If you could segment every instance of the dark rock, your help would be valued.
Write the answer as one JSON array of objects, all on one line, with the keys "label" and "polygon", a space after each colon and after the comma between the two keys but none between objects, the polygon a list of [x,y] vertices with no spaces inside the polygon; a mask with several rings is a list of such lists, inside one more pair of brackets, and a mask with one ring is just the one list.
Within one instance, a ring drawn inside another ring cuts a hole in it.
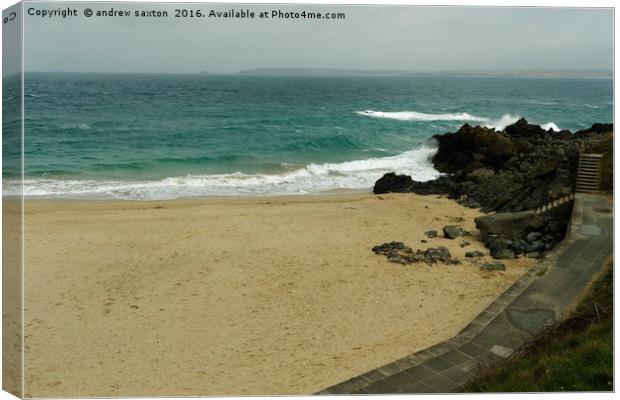
[{"label": "dark rock", "polygon": [[389,262],[405,265],[422,262],[429,264],[439,263],[439,262],[447,264],[458,264],[461,262],[452,258],[448,249],[444,247],[433,248],[429,248],[425,250],[418,250],[414,253],[411,248],[405,245],[401,242],[390,242],[376,246],[372,249],[375,254],[381,254],[386,256]]},{"label": "dark rock", "polygon": [[410,188],[411,192],[423,195],[440,194],[446,194],[458,192],[458,184],[454,180],[446,176],[442,176],[432,181],[420,182],[414,181]]},{"label": "dark rock", "polygon": [[494,170],[489,168],[479,168],[475,170],[474,170],[467,175],[468,180],[472,180],[479,183],[487,180],[493,177],[495,174]]},{"label": "dark rock", "polygon": [[431,230],[427,231],[423,234],[429,238],[433,238],[437,237],[438,233],[436,230]]},{"label": "dark rock", "polygon": [[469,252],[465,253],[465,257],[471,258],[475,258],[484,256],[484,253],[481,252],[476,250],[476,251]]},{"label": "dark rock", "polygon": [[508,248],[504,248],[492,253],[492,256],[496,259],[514,259],[515,255],[514,251]]},{"label": "dark rock", "polygon": [[427,240],[422,239],[420,242],[423,243],[427,243]]},{"label": "dark rock", "polygon": [[596,125],[588,131],[582,131],[581,138],[577,139],[568,131],[558,132],[546,131],[537,125],[529,124],[524,118],[500,132],[487,128],[464,125],[455,133],[448,133],[434,137],[439,147],[432,161],[436,169],[447,174],[428,182],[409,181],[405,178],[399,180],[394,173],[388,174],[377,182],[375,192],[391,191],[396,192],[409,191],[420,194],[445,194],[466,206],[480,208],[484,211],[497,211],[501,212],[533,210],[558,197],[572,193],[575,187],[578,155],[576,143],[599,139],[596,135],[608,135],[599,131],[614,128],[610,125]]},{"label": "dark rock", "polygon": [[375,183],[373,190],[374,194],[381,194],[393,192],[399,193],[404,192],[409,192],[412,185],[413,185],[413,181],[411,177],[406,175],[397,175],[392,172],[386,174]]},{"label": "dark rock", "polygon": [[438,150],[433,159],[434,167],[441,172],[453,173],[459,170],[466,170],[470,172],[480,167],[485,166],[493,168],[502,164],[514,155],[514,146],[510,138],[504,134],[491,129],[478,126],[474,128],[465,123],[456,133],[449,133],[444,135],[434,136],[438,143]]},{"label": "dark rock", "polygon": [[418,253],[424,255],[424,261],[430,264],[440,262],[451,264],[455,264],[459,261],[451,259],[451,255],[448,249],[442,246],[441,246],[437,248],[428,248],[427,250],[423,251],[418,250]]},{"label": "dark rock", "polygon": [[503,263],[499,262],[487,262],[483,264],[482,264],[480,268],[481,270],[492,271],[496,270],[497,271],[505,271],[506,269],[505,265]]},{"label": "dark rock", "polygon": [[448,226],[444,226],[443,231],[444,237],[451,239],[455,239],[460,236],[464,236],[464,231],[460,226],[456,225],[446,225]]},{"label": "dark rock", "polygon": [[552,220],[547,222],[547,228],[550,232],[557,233],[563,233],[566,231],[567,227],[567,222],[563,220]]},{"label": "dark rock", "polygon": [[403,242],[394,241],[385,243],[373,247],[372,250],[375,254],[381,254],[388,255],[395,252],[402,250],[407,250],[411,251],[411,247],[406,246]]},{"label": "dark rock", "polygon": [[541,240],[543,238],[543,234],[539,232],[530,232],[526,237],[527,242],[531,243],[535,241]]},{"label": "dark rock", "polygon": [[[529,124],[524,118],[500,132],[487,128],[465,124],[457,132],[434,136],[438,149],[432,160],[434,167],[444,174],[435,180],[424,182],[413,181],[410,177],[389,173],[377,181],[374,189],[375,193],[394,192],[410,192],[427,195],[441,195],[457,201],[464,206],[478,208],[485,212],[498,213],[476,219],[476,226],[480,229],[481,237],[493,254],[506,248],[518,254],[528,254],[531,243],[542,241],[545,247],[538,252],[547,251],[563,239],[572,210],[572,201],[538,215],[533,211],[554,200],[574,192],[576,180],[579,149],[597,149],[602,140],[607,140],[613,132],[613,124],[595,124],[590,128],[577,132],[544,130],[539,125]],[[492,234],[503,240],[513,240],[509,247],[502,241],[488,241]],[[527,237],[531,232],[538,235]]]},{"label": "dark rock", "polygon": [[409,264],[416,261],[407,256],[405,256],[398,254],[391,254],[387,257],[389,262],[405,265]]},{"label": "dark rock", "polygon": [[535,252],[537,251],[541,251],[545,250],[545,245],[543,241],[539,240],[537,241],[535,241],[528,245],[525,251],[525,253]]},{"label": "dark rock", "polygon": [[545,243],[549,243],[555,240],[553,235],[545,234],[544,236],[543,234],[542,241]]},{"label": "dark rock", "polygon": [[524,211],[526,212],[508,213],[501,213],[479,217],[474,220],[476,225],[480,232],[482,241],[486,241],[489,235],[502,235],[506,237],[521,237],[526,231],[530,231],[542,227],[543,221],[541,217],[532,211]]},{"label": "dark rock", "polygon": [[526,255],[527,258],[541,258],[542,256],[543,255],[539,252],[528,252]]},{"label": "dark rock", "polygon": [[503,130],[512,137],[525,137],[529,138],[536,137],[542,137],[545,135],[545,131],[538,125],[529,124],[525,118],[522,118],[512,125],[508,126]]},{"label": "dark rock", "polygon": [[515,253],[516,254],[521,254],[525,253],[529,245],[529,244],[526,240],[520,239],[515,239],[510,247]]},{"label": "dark rock", "polygon": [[489,238],[485,243],[488,248],[492,254],[496,253],[502,250],[507,249],[512,247],[513,242],[512,240],[497,236],[492,236],[494,237]]},{"label": "dark rock", "polygon": [[531,166],[528,162],[524,162],[518,165],[520,166],[518,167],[520,172],[524,172],[524,173],[528,171],[531,167]]},{"label": "dark rock", "polygon": [[581,138],[585,136],[591,136],[594,134],[600,134],[604,133],[613,132],[613,124],[609,123],[594,123],[590,128],[583,130],[575,132],[574,137]]},{"label": "dark rock", "polygon": [[467,241],[463,241],[462,243],[461,241],[460,247],[463,248],[470,245],[471,243]]}]

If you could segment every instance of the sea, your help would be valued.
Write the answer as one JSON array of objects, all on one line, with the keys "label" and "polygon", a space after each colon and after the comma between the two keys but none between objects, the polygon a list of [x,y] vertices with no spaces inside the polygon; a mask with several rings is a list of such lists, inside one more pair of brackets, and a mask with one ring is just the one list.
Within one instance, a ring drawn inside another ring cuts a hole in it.
[{"label": "sea", "polygon": [[[24,83],[24,195],[31,197],[94,199],[153,200],[213,196],[261,196],[317,194],[339,190],[369,190],[386,171],[406,174],[421,182],[440,176],[430,161],[437,148],[432,135],[457,131],[464,123],[501,129],[522,117],[547,129],[578,131],[598,122],[613,122],[613,80],[607,79],[428,76],[289,76],[136,74],[26,73]],[[5,195],[19,190],[19,125],[8,115],[4,125],[3,172]],[[6,83],[2,107],[10,113],[21,102],[18,93]]]}]

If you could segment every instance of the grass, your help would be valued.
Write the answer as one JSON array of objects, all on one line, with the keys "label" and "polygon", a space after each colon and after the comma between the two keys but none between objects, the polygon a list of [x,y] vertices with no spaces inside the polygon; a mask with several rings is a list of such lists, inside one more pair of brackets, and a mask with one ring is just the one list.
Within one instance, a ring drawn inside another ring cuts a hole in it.
[{"label": "grass", "polygon": [[550,392],[573,391],[613,391],[613,268],[610,262],[599,278],[593,283],[588,294],[582,299],[568,318],[542,331],[507,360],[490,368],[481,369],[479,378],[465,387],[465,392]]}]

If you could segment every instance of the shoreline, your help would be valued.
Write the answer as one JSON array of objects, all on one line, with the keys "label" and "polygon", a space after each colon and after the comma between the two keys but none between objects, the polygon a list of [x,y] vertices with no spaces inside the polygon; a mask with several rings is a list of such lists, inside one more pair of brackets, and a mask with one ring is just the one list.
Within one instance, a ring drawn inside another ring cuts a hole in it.
[{"label": "shoreline", "polygon": [[[482,272],[478,264],[491,259],[488,255],[476,260],[464,257],[464,252],[478,250],[488,254],[473,227],[473,217],[483,214],[441,196],[423,196],[412,194],[342,194],[327,196],[301,196],[242,199],[196,199],[153,202],[87,201],[25,201],[26,309],[26,392],[33,397],[61,396],[92,397],[147,395],[241,395],[310,394],[452,337],[530,268],[533,259],[507,260],[505,272]],[[370,251],[373,246],[398,239],[415,248],[446,246],[461,265],[394,264]],[[452,240],[441,237],[429,239],[422,232],[455,223],[472,232],[472,236]],[[462,239],[471,243],[461,248]]]},{"label": "shoreline", "polygon": [[[293,194],[271,194],[261,195],[197,196],[181,197],[166,199],[133,199],[107,198],[103,199],[99,198],[85,198],[50,196],[23,196],[25,202],[31,202],[35,203],[46,202],[55,203],[59,202],[76,203],[103,203],[108,202],[115,203],[117,202],[130,204],[135,203],[143,203],[185,201],[212,201],[261,200],[296,199],[309,198],[307,199],[322,198],[327,198],[352,197],[368,195],[375,196],[371,188],[363,189],[346,188],[344,189],[332,189],[313,193]],[[16,195],[4,195],[1,197],[9,199],[21,198],[22,196]]]}]

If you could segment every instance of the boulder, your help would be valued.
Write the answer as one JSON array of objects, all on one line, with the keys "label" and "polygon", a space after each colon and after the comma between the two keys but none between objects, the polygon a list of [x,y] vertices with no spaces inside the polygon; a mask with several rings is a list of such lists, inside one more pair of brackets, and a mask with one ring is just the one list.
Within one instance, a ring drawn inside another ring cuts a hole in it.
[{"label": "boulder", "polygon": [[522,118],[512,125],[506,127],[504,130],[509,136],[514,137],[524,137],[528,138],[537,137],[539,138],[544,136],[546,132],[538,125],[529,124],[525,118]]},{"label": "boulder", "polygon": [[373,190],[374,194],[382,194],[394,192],[395,193],[409,192],[412,185],[413,185],[413,181],[411,177],[406,175],[397,175],[393,172],[391,172],[386,174],[375,183]]},{"label": "boulder", "polygon": [[418,252],[424,256],[424,262],[430,264],[440,262],[451,264],[458,263],[458,261],[452,259],[449,250],[442,246],[437,247],[439,248],[428,248],[427,250],[423,251],[418,250]]},{"label": "boulder", "polygon": [[514,251],[508,248],[504,248],[492,253],[492,256],[496,259],[514,259],[515,255]]},{"label": "boulder", "polygon": [[472,171],[478,167],[489,167],[493,168],[502,164],[514,155],[514,147],[510,139],[506,135],[491,128],[487,128],[478,126],[475,127],[465,124],[455,133],[450,133],[433,137],[438,141],[438,152],[434,155],[433,160],[434,167],[441,172],[453,173],[459,170],[468,169]]},{"label": "boulder", "polygon": [[504,271],[507,269],[506,268],[504,264],[500,262],[487,262],[482,264],[480,268],[481,270],[490,271]]},{"label": "boulder", "polygon": [[542,240],[538,240],[533,242],[527,246],[524,252],[527,253],[533,252],[544,251],[545,249],[545,244]]},{"label": "boulder", "polygon": [[429,238],[433,238],[437,237],[438,233],[436,230],[431,230],[427,231],[423,234]]},{"label": "boulder", "polygon": [[520,237],[526,232],[532,231],[541,228],[543,223],[542,217],[531,211],[508,213],[501,213],[479,217],[474,220],[477,228],[480,232],[482,240],[486,242],[490,235],[500,235],[504,237]]},{"label": "boulder", "polygon": [[484,253],[481,252],[476,250],[476,251],[469,252],[465,253],[465,257],[471,258],[475,258],[484,256]]},{"label": "boulder", "polygon": [[527,234],[526,238],[527,242],[531,243],[542,239],[543,238],[543,234],[539,232],[531,232]]},{"label": "boulder", "polygon": [[516,254],[521,254],[525,253],[528,248],[529,244],[526,240],[521,239],[517,238],[513,242],[510,247],[515,253]]},{"label": "boulder", "polygon": [[513,240],[502,237],[497,235],[492,235],[484,244],[490,249],[491,255],[502,250],[512,248],[513,244],[514,244]]},{"label": "boulder", "polygon": [[460,236],[463,236],[465,232],[460,226],[456,225],[446,225],[448,226],[444,226],[443,231],[444,237],[451,239],[455,239]]}]

